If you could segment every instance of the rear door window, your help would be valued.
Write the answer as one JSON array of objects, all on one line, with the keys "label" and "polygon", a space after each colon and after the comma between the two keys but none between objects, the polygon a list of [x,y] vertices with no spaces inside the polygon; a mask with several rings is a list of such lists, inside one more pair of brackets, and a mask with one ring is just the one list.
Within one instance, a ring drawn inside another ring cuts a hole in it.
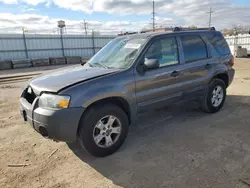
[{"label": "rear door window", "polygon": [[205,42],[202,40],[200,36],[180,36],[181,40],[183,49],[184,57],[186,63],[197,61],[201,60],[206,59],[208,58],[207,49]]}]

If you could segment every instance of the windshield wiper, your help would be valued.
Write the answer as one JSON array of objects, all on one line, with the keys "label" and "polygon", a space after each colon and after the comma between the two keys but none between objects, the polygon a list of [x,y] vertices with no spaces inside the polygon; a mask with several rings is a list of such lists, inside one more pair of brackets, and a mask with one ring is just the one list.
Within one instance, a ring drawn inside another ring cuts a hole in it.
[{"label": "windshield wiper", "polygon": [[107,69],[109,68],[105,65],[101,63],[97,62],[91,64],[90,63],[88,64],[92,67],[96,66],[94,65],[99,65],[99,68],[101,66],[102,67],[106,69]]}]

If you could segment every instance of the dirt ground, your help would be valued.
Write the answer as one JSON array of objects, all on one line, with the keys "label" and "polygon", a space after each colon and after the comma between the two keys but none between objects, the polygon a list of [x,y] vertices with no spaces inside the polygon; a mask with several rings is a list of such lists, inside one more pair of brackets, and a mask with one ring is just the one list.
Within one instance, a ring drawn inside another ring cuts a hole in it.
[{"label": "dirt ground", "polygon": [[[169,188],[173,187],[184,188],[190,187],[194,188],[199,187],[204,188],[208,187],[217,188],[250,188],[250,59],[237,59],[235,80],[228,90],[228,96],[224,108],[218,114],[208,114],[201,112],[194,104],[187,104],[180,108],[176,106],[158,110],[153,113],[142,116],[136,124],[130,127],[130,133],[125,143],[117,153],[105,158],[95,158],[88,155],[76,144],[57,143],[43,138],[26,123],[24,123],[19,114],[19,106],[18,97],[25,83],[20,83],[8,85],[0,85],[0,188],[29,187],[67,188],[88,187],[161,187]],[[8,167],[9,164],[27,164],[27,167]],[[57,151],[50,157],[48,156],[55,150]]]}]

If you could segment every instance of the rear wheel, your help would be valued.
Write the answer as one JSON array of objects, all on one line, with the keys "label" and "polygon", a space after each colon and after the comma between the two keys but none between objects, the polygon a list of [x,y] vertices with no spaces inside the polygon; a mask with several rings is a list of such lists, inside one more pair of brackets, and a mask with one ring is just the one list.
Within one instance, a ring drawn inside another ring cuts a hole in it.
[{"label": "rear wheel", "polygon": [[104,157],[113,153],[117,151],[121,146],[125,140],[128,132],[128,118],[126,114],[122,109],[115,105],[111,104],[107,104],[106,106],[95,106],[90,109],[86,112],[81,120],[80,125],[80,130],[78,139],[83,147],[91,154],[98,157]]},{"label": "rear wheel", "polygon": [[226,98],[226,86],[223,80],[219,79],[214,79],[210,82],[208,91],[206,95],[204,96],[201,107],[205,112],[212,113],[218,112],[223,106]]}]

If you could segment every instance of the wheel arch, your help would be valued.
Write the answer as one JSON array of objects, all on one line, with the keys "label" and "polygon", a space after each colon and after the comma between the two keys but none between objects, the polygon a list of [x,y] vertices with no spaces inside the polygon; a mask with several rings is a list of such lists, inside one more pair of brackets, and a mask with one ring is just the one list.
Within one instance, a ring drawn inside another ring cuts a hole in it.
[{"label": "wheel arch", "polygon": [[212,79],[216,78],[221,79],[225,84],[227,88],[229,85],[229,77],[227,73],[219,73],[215,75]]},{"label": "wheel arch", "polygon": [[[113,104],[116,105],[122,109],[126,114],[128,118],[129,124],[133,123],[132,122],[131,113],[130,105],[129,104],[124,98],[120,97],[107,97],[109,98],[104,98],[96,101],[88,105],[82,115],[83,118],[84,116],[88,110],[96,106],[100,106],[109,104]],[[79,129],[80,127],[78,124],[78,128],[77,132],[79,133]]]}]

